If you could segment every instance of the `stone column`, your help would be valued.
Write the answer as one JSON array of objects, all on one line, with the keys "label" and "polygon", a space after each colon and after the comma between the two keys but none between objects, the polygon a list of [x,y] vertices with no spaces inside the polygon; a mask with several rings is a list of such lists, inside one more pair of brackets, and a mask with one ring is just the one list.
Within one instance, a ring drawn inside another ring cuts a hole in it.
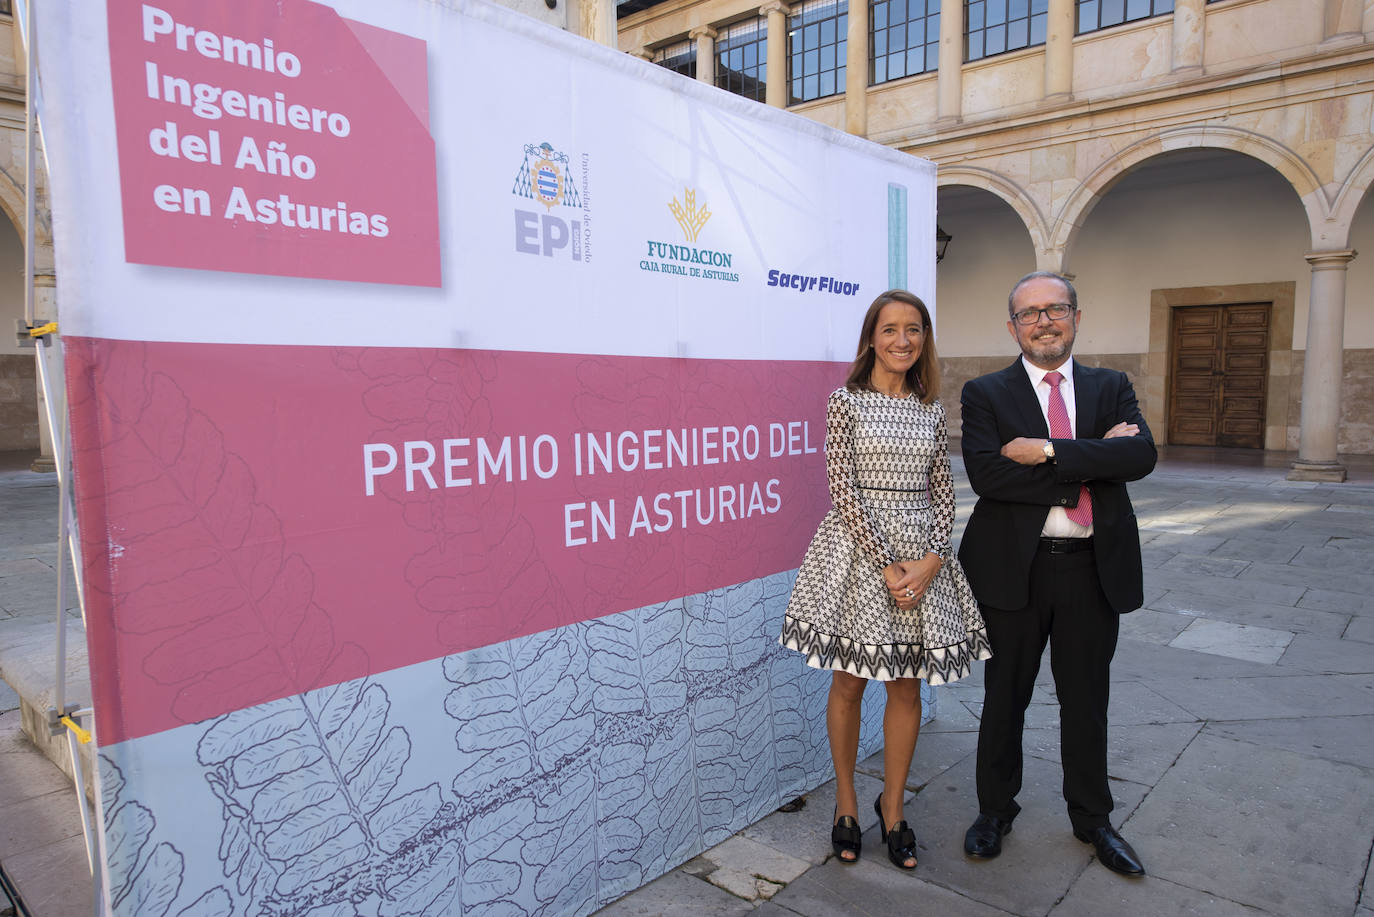
[{"label": "stone column", "polygon": [[1075,30],[1075,15],[1076,5],[1074,0],[1049,0],[1048,9],[1045,60],[1045,98],[1068,99],[1072,94],[1073,68],[1073,41]]},{"label": "stone column", "polygon": [[848,0],[846,77],[845,90],[845,128],[847,132],[861,137],[867,134],[867,93],[869,82],[869,30],[870,14],[869,0]]},{"label": "stone column", "polygon": [[612,48],[617,47],[617,16],[615,0],[578,0],[579,35]]},{"label": "stone column", "polygon": [[937,82],[937,118],[941,120],[958,120],[961,116],[962,98],[962,67],[964,52],[964,30],[965,0],[941,0]]},{"label": "stone column", "polygon": [[1332,42],[1363,41],[1363,33],[1364,5],[1363,0],[1325,0],[1323,20],[1323,43]]},{"label": "stone column", "polygon": [[715,85],[715,40],[718,34],[716,30],[709,27],[699,27],[689,32],[689,37],[694,42],[696,57],[696,79],[710,85]]},{"label": "stone column", "polygon": [[1358,254],[1354,250],[1311,252],[1304,257],[1312,266],[1310,298],[1302,388],[1299,455],[1286,477],[1291,480],[1340,482],[1346,480],[1346,469],[1339,463],[1337,454],[1343,368],[1343,334],[1347,264]]},{"label": "stone column", "polygon": [[1176,73],[1202,70],[1204,57],[1205,13],[1205,0],[1176,0],[1172,25],[1171,70]]},{"label": "stone column", "polygon": [[786,108],[789,95],[787,81],[787,17],[789,6],[780,0],[769,0],[758,8],[767,18],[767,53],[765,102],[770,106]]}]

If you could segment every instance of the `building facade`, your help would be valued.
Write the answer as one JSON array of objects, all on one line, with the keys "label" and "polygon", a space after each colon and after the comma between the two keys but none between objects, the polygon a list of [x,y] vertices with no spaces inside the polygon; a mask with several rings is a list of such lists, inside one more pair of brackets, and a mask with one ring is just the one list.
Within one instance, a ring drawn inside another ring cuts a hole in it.
[{"label": "building facade", "polygon": [[[789,5],[777,0],[666,0],[620,17],[620,49],[653,60],[667,47],[692,60],[690,75],[938,163],[939,224],[953,238],[938,272],[937,333],[949,385],[945,400],[956,418],[961,381],[1007,363],[1017,351],[1005,328],[1006,290],[1017,276],[1034,269],[1058,270],[1075,277],[1083,315],[1077,351],[1086,362],[1123,368],[1132,377],[1159,442],[1299,451],[1291,477],[1343,480],[1340,453],[1374,453],[1374,263],[1356,253],[1374,250],[1374,207],[1366,203],[1374,166],[1374,1],[1338,0],[806,0]],[[752,56],[739,52],[741,31],[753,35]]]},{"label": "building facade", "polygon": [[[25,69],[26,63],[23,41],[10,0],[0,0],[0,324],[0,451],[21,450],[31,452],[40,448],[40,407],[33,346],[30,342],[21,343],[20,327],[25,320],[24,251],[25,201],[24,188],[27,154]],[[54,283],[50,222],[43,199],[46,189],[39,147],[37,186],[41,205],[35,225],[35,308],[38,318],[52,318]],[[39,467],[51,467],[51,461],[39,462]]]}]

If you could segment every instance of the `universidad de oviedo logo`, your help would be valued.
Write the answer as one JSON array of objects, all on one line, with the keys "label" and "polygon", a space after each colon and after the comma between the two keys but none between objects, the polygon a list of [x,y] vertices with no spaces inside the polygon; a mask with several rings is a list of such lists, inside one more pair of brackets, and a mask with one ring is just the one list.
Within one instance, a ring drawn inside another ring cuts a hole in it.
[{"label": "universidad de oviedo logo", "polygon": [[683,232],[686,245],[663,241],[647,240],[647,257],[639,262],[640,270],[700,279],[738,283],[741,277],[732,268],[733,254],[695,245],[700,235],[712,215],[704,200],[699,206],[695,189],[684,188],[683,202],[674,197],[667,206]]},{"label": "universidad de oviedo logo", "polygon": [[512,195],[533,202],[534,210],[518,206],[514,210],[516,252],[587,263],[591,262],[591,222],[589,178],[590,162],[588,154],[581,154],[574,168],[570,154],[555,149],[549,142],[524,145],[524,157],[515,177]]}]

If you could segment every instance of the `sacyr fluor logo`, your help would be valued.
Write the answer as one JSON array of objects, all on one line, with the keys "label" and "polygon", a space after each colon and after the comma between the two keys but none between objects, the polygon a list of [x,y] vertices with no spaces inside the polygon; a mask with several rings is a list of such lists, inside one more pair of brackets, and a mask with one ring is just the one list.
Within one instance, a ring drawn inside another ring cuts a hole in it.
[{"label": "sacyr fluor logo", "polygon": [[681,202],[676,196],[666,205],[681,229],[687,244],[678,244],[664,241],[646,240],[648,257],[639,262],[640,269],[644,271],[729,282],[739,282],[739,273],[732,271],[733,253],[696,246],[701,232],[713,214],[703,199],[699,206],[696,189],[684,188]]},{"label": "sacyr fluor logo", "polygon": [[517,252],[548,257],[565,257],[578,262],[589,262],[591,246],[590,192],[589,181],[590,165],[589,156],[583,152],[579,158],[579,169],[575,174],[570,154],[555,149],[548,141],[537,144],[526,144],[523,149],[524,156],[514,180],[511,194],[543,206],[543,212],[518,207],[514,210],[515,228],[515,247]]}]

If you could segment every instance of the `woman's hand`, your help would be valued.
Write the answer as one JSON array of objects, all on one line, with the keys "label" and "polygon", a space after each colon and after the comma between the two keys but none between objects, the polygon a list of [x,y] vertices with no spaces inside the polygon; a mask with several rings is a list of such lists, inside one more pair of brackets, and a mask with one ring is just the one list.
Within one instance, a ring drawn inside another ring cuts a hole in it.
[{"label": "woman's hand", "polygon": [[900,610],[911,610],[917,606],[942,565],[942,559],[934,553],[927,553],[922,559],[911,561],[901,561],[884,568],[883,574],[888,590]]}]

